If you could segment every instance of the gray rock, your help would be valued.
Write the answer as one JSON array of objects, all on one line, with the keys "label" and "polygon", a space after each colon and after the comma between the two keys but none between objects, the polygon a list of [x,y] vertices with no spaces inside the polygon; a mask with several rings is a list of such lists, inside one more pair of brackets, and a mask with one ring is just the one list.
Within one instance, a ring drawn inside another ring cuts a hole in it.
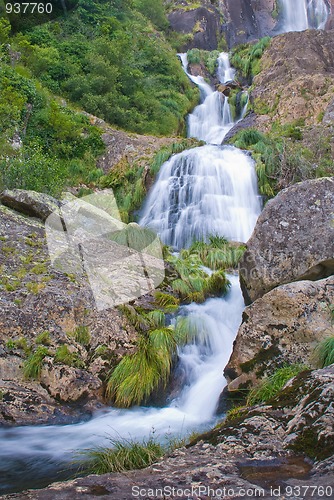
[{"label": "gray rock", "polygon": [[323,178],[301,182],[282,191],[273,199],[268,202],[258,220],[253,233],[247,244],[247,249],[240,263],[240,280],[245,300],[249,304],[277,286],[295,281],[306,280],[318,280],[329,276],[334,273],[334,178]]},{"label": "gray rock", "polygon": [[233,352],[225,369],[225,374],[229,380],[228,390],[232,392],[248,384],[252,383],[264,375],[269,375],[284,364],[300,363],[307,364],[312,360],[312,355],[315,347],[321,340],[334,334],[334,328],[331,317],[330,307],[334,300],[334,276],[316,282],[305,281],[283,285],[271,291],[245,309],[243,316],[243,322],[239,329],[234,345]]},{"label": "gray rock", "polygon": [[46,194],[25,190],[15,189],[13,190],[5,190],[0,195],[0,200],[2,204],[19,212],[27,215],[36,217],[45,221],[50,214],[59,209],[61,203],[54,198]]},{"label": "gray rock", "polygon": [[195,47],[201,49],[210,51],[217,49],[218,40],[217,39],[217,34],[220,30],[220,15],[218,11],[211,6],[210,10],[204,7],[186,11],[182,9],[175,10],[170,13],[168,17],[171,27],[174,31],[185,34],[188,33],[193,35],[192,39],[182,50],[188,50]]}]

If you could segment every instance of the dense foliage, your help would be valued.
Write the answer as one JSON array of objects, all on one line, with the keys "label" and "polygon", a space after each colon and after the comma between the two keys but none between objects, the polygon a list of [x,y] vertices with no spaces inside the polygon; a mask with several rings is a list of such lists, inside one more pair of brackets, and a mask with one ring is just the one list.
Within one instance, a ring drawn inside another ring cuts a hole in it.
[{"label": "dense foliage", "polygon": [[77,103],[87,111],[100,117],[115,125],[134,132],[166,135],[182,131],[184,115],[191,109],[197,98],[198,93],[190,84],[169,44],[165,40],[164,34],[158,30],[166,27],[167,23],[161,0],[153,2],[149,0],[105,1],[79,0],[77,8],[64,19],[34,27],[22,34],[17,34],[12,43],[21,53],[21,60],[46,87],[56,94],[65,96],[73,102]]}]

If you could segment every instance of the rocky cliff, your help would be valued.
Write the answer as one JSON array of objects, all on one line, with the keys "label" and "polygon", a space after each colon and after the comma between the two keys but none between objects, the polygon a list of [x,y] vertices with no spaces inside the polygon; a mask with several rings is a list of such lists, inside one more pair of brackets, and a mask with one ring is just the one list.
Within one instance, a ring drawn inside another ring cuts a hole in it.
[{"label": "rocky cliff", "polygon": [[[282,16],[280,11],[279,0],[203,0],[199,2],[174,0],[166,2],[169,10],[168,17],[171,29],[188,37],[181,50],[187,50],[194,47],[207,50],[213,50],[217,48],[231,48],[239,44],[253,41],[268,35],[273,36],[282,32]],[[327,0],[327,5],[330,12],[325,29],[332,29],[334,25],[334,5],[333,0]]]},{"label": "rocky cliff", "polygon": [[[0,287],[0,425],[69,422],[80,418],[103,404],[103,383],[110,367],[117,362],[124,353],[134,349],[136,333],[116,309],[97,312],[86,277],[59,272],[51,267],[45,235],[44,224],[37,217],[25,216],[0,204],[0,266],[1,270]],[[25,212],[34,207],[34,216],[39,215],[43,219],[48,210],[57,203],[45,195],[34,193],[24,193],[19,196],[12,195],[14,205]],[[3,201],[11,205],[9,192]]]}]

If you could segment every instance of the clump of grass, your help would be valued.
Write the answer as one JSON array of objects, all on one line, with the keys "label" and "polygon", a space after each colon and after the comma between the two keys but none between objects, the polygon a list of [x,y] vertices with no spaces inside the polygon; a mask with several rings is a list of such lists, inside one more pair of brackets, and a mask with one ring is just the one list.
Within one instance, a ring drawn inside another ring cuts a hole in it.
[{"label": "clump of grass", "polygon": [[166,324],[166,317],[164,312],[160,310],[151,311],[147,313],[139,312],[132,306],[127,305],[122,307],[131,323],[139,329],[139,338],[137,346],[137,351],[133,354],[125,356],[116,367],[109,377],[106,389],[106,396],[114,401],[115,406],[128,407],[146,402],[154,390],[161,386],[165,387],[169,378],[173,361],[175,359],[177,346],[192,340],[200,328],[198,324],[192,324],[190,318],[179,318],[174,326]]},{"label": "clump of grass", "polygon": [[170,283],[172,288],[180,297],[183,302],[196,302],[200,303],[204,302],[207,297],[225,294],[228,290],[230,284],[222,270],[214,273],[210,276],[202,269],[203,263],[198,253],[193,252],[190,250],[182,250],[179,256],[171,255],[167,256],[167,261],[172,265],[179,276]]},{"label": "clump of grass", "polygon": [[34,274],[43,274],[47,272],[47,267],[45,263],[40,263],[31,268],[30,272]]},{"label": "clump of grass", "polygon": [[323,368],[330,365],[334,363],[334,335],[321,341],[316,348],[314,352],[313,358],[316,364],[319,368]]},{"label": "clump of grass", "polygon": [[180,302],[177,298],[170,294],[162,292],[158,290],[159,291],[156,291],[154,295],[155,301],[158,307],[162,308],[165,312],[169,312],[170,313],[174,312],[179,308]]},{"label": "clump of grass", "polygon": [[111,447],[102,447],[84,452],[84,457],[81,463],[81,469],[90,474],[103,474],[113,472],[123,472],[129,470],[141,469],[149,466],[161,458],[165,451],[162,445],[159,444],[151,438],[140,442],[129,440],[120,440],[110,439],[111,443]]},{"label": "clump of grass", "polygon": [[73,336],[76,342],[80,343],[81,345],[85,346],[89,345],[89,344],[91,340],[91,336],[90,331],[88,326],[81,325],[77,327],[73,333]]},{"label": "clump of grass", "polygon": [[51,340],[50,339],[50,333],[47,331],[43,331],[36,337],[35,342],[38,345],[43,345],[47,346],[50,345]]},{"label": "clump of grass", "polygon": [[40,377],[41,371],[43,364],[44,359],[49,353],[48,349],[44,346],[38,346],[35,352],[30,355],[24,363],[23,367],[23,371],[24,375],[27,379],[39,379]]},{"label": "clump of grass", "polygon": [[273,398],[284,386],[289,380],[307,368],[301,364],[293,364],[284,366],[278,369],[269,377],[264,378],[260,383],[260,384],[251,389],[248,395],[246,403],[249,406],[265,402]]},{"label": "clump of grass", "polygon": [[80,368],[84,367],[84,363],[83,362],[79,357],[78,353],[72,352],[69,349],[68,345],[64,344],[63,345],[59,347],[56,351],[54,359],[55,359],[55,362],[61,363],[70,366]]},{"label": "clump of grass", "polygon": [[243,406],[236,406],[232,408],[226,413],[226,416],[224,422],[227,423],[228,423],[234,420],[241,418],[247,414],[247,407]]},{"label": "clump of grass", "polygon": [[241,44],[235,47],[232,51],[231,59],[231,63],[238,71],[241,75],[251,81],[252,77],[260,72],[260,62],[263,54],[266,48],[270,45],[271,40],[269,36],[261,38],[257,43]]},{"label": "clump of grass", "polygon": [[141,336],[138,343],[138,350],[134,354],[124,357],[114,370],[109,379],[107,384],[106,393],[107,397],[113,399],[116,405],[122,407],[128,407],[145,402],[148,398],[161,382],[166,385],[170,370],[170,355],[167,350],[170,343],[171,331],[166,329],[156,330],[154,334],[147,338]]},{"label": "clump of grass", "polygon": [[43,283],[39,283],[35,282],[35,283],[30,282],[26,284],[26,287],[29,292],[35,294],[35,295],[39,293],[42,289],[44,289],[46,285]]}]

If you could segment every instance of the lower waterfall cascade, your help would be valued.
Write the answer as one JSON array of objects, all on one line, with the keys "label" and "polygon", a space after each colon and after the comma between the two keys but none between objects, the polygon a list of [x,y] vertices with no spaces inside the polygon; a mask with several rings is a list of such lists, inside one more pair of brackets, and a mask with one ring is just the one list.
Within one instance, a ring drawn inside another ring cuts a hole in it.
[{"label": "lower waterfall cascade", "polygon": [[[68,467],[78,451],[102,445],[107,446],[110,438],[140,439],[149,437],[153,432],[162,441],[169,436],[184,436],[195,430],[207,430],[217,421],[216,410],[219,397],[226,384],[223,374],[223,370],[229,359],[244,306],[237,275],[230,275],[231,288],[225,297],[212,298],[201,304],[192,304],[181,307],[182,313],[204,326],[193,342],[180,349],[178,367],[183,373],[183,387],[177,396],[165,407],[135,407],[130,409],[106,408],[96,413],[90,421],[69,425],[27,426],[0,430],[0,473],[5,479],[0,491],[14,491],[29,487],[40,487],[60,478],[58,473]],[[212,234],[218,234],[234,240],[246,241],[251,234],[261,209],[260,198],[257,193],[257,184],[254,162],[246,153],[231,146],[220,146],[224,136],[233,125],[227,98],[212,89],[202,78],[189,75],[193,82],[200,87],[202,101],[188,118],[188,135],[204,140],[209,144],[176,154],[164,164],[144,206],[140,225],[153,227],[164,242],[172,245],[177,249],[187,246],[195,239],[200,239]],[[218,76],[222,82],[234,77],[233,69],[229,65],[227,54],[221,54],[218,60]],[[186,55],[181,55],[184,70],[187,71]],[[20,463],[20,478],[14,473]]]},{"label": "lower waterfall cascade", "polygon": [[280,0],[282,9],[283,25],[283,32],[297,31],[301,31],[312,28],[315,29],[324,29],[329,15],[329,8],[324,0]]}]

